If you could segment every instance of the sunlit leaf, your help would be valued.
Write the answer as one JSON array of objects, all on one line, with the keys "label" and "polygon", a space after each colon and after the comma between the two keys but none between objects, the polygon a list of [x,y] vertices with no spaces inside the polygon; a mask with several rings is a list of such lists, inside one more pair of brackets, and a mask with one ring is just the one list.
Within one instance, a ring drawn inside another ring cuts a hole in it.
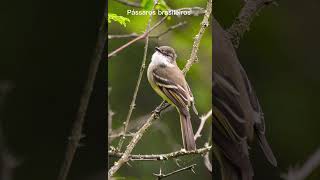
[{"label": "sunlit leaf", "polygon": [[112,13],[108,13],[108,23],[111,23],[112,21],[112,20],[119,23],[125,27],[126,27],[126,22],[130,22],[130,19],[127,18],[122,16],[117,15]]}]

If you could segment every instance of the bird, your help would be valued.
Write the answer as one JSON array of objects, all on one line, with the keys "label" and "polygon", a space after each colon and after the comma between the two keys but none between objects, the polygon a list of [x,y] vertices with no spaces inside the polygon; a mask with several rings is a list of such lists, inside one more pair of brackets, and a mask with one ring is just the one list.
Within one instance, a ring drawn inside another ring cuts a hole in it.
[{"label": "bird", "polygon": [[149,82],[151,86],[159,96],[160,96],[170,104],[176,107],[177,111],[179,112],[181,129],[182,138],[184,149],[188,151],[195,150],[196,148],[196,144],[194,138],[194,133],[192,127],[191,119],[189,110],[189,106],[192,106],[194,111],[197,114],[194,104],[194,98],[190,88],[186,80],[184,75],[177,65],[176,61],[177,55],[172,47],[166,46],[155,47],[155,51],[151,58],[151,62],[148,67],[147,73],[147,77]]},{"label": "bird", "polygon": [[212,57],[213,55],[213,71],[212,76],[213,82],[212,86],[213,96],[213,143],[216,148],[214,152],[220,164],[222,177],[223,180],[252,180],[254,173],[249,156],[249,144],[256,138],[267,159],[273,166],[277,166],[277,161],[267,141],[265,134],[266,130],[264,116],[259,102],[252,85],[243,67],[240,63],[232,44],[224,30],[213,17],[213,46]]}]

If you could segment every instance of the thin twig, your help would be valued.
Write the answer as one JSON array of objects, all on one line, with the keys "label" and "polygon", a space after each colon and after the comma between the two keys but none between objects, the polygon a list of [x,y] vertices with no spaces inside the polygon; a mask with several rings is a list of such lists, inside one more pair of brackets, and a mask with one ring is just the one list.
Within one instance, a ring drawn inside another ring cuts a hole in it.
[{"label": "thin twig", "polygon": [[137,41],[141,39],[143,39],[147,37],[150,32],[151,32],[161,24],[165,21],[164,20],[169,16],[164,16],[161,20],[152,27],[147,31],[143,34],[128,42],[115,50],[108,54],[108,59],[109,59],[113,56],[114,56],[118,53],[131,45]]},{"label": "thin twig", "polygon": [[103,52],[106,40],[107,32],[106,24],[105,20],[105,16],[107,13],[107,5],[106,5],[104,14],[99,30],[98,34],[96,47],[89,67],[88,78],[87,80],[81,96],[79,108],[77,113],[77,117],[73,124],[72,130],[67,147],[64,160],[59,173],[58,180],[64,180],[66,179],[74,157],[76,151],[79,145],[81,138],[83,137],[82,132],[82,128],[84,121],[84,117],[85,117],[89,101],[92,91],[94,83]]},{"label": "thin twig", "polygon": [[[174,30],[187,24],[187,22],[185,21],[183,22],[181,22],[172,26],[171,26],[163,32],[157,35],[150,35],[149,38],[153,38],[158,39],[162,36],[168,33],[169,32]],[[131,34],[115,35],[108,35],[108,40],[124,38],[133,38],[141,36],[142,35],[140,35],[136,33],[131,33]]]},{"label": "thin twig", "polygon": [[[125,134],[125,136],[130,137],[134,136],[135,133],[132,133],[129,131],[134,130],[139,130],[151,115],[151,113],[146,113],[148,114],[139,117],[129,123],[128,127],[127,134]],[[120,128],[114,129],[113,128],[112,133],[109,133],[108,138],[109,143],[113,141],[115,138],[122,137],[124,134],[123,130],[124,131],[123,127],[118,127]],[[163,114],[169,111],[174,109],[173,106],[171,106],[167,108],[162,110],[161,113],[162,114]]]},{"label": "thin twig", "polygon": [[[133,96],[129,109],[124,125],[124,130],[123,134],[126,134],[128,127],[129,122],[134,108],[135,108],[135,105],[136,99],[139,89],[143,74],[146,67],[145,63],[146,61],[147,54],[149,42],[149,38],[148,35],[149,34],[143,33],[146,34],[145,41],[144,51],[142,63],[141,65],[139,74],[135,89],[133,95]],[[119,142],[118,147],[117,149],[120,151],[122,147],[123,141],[124,143],[125,136],[122,136],[122,137]],[[149,18],[147,26],[145,32],[148,32],[150,28],[152,17],[153,15],[151,14]],[[158,2],[157,0],[154,5],[152,10],[154,9]]]},{"label": "thin twig", "polygon": [[231,40],[235,48],[238,48],[240,40],[246,31],[248,31],[251,23],[254,18],[258,13],[259,11],[265,7],[274,3],[275,3],[275,0],[247,0],[244,6],[241,10],[238,16],[235,20],[234,22],[228,30],[230,40]]},{"label": "thin twig", "polygon": [[[144,133],[151,125],[153,120],[159,118],[159,114],[160,114],[162,110],[164,110],[163,106],[167,107],[165,101],[163,101],[153,112],[149,119],[146,122],[139,130],[130,142],[121,158],[116,162],[114,164],[109,170],[108,173],[108,178],[111,178],[123,164],[129,161],[130,159],[129,157],[133,149],[141,138]],[[204,17],[204,19],[208,19],[211,14],[211,10],[212,0],[209,0],[207,6],[206,13]],[[187,69],[185,66],[185,73],[189,70],[193,63],[191,63]],[[201,39],[202,38],[198,38],[194,40],[196,41],[200,41]],[[202,25],[200,29],[205,29]],[[201,30],[199,31],[203,31],[205,30]],[[199,44],[200,42],[196,43]]]},{"label": "thin twig", "polygon": [[198,33],[194,38],[193,48],[189,59],[187,62],[187,63],[182,71],[185,73],[188,71],[189,71],[190,67],[196,62],[198,62],[197,54],[202,37],[206,29],[209,25],[209,20],[212,10],[212,0],[209,0],[206,7],[206,13],[205,11],[204,17],[201,23],[201,27]]},{"label": "thin twig", "polygon": [[[197,16],[201,15],[205,13],[205,10],[203,8],[199,7],[184,7],[186,8],[174,9],[168,9],[168,11],[188,11],[190,14],[187,15],[192,15]],[[125,5],[128,6],[129,6],[137,8],[142,8],[141,4],[136,2],[133,2],[125,0],[115,0],[115,1]]]},{"label": "thin twig", "polygon": [[[212,173],[212,164],[209,156],[209,152],[210,151],[206,152],[203,158],[204,158],[204,163],[205,167],[209,170],[208,171]],[[211,124],[209,129],[208,138],[208,139],[204,146],[206,147],[210,145],[211,143],[212,145],[212,124]]]},{"label": "thin twig", "polygon": [[108,135],[111,134],[112,134],[112,118],[115,113],[112,111],[111,106],[109,101],[110,99],[111,87],[109,87],[108,90]]},{"label": "thin twig", "polygon": [[197,138],[201,137],[201,132],[203,128],[205,123],[209,118],[212,114],[212,108],[210,111],[200,118],[201,120],[201,122],[197,131],[195,135],[194,134],[194,139],[197,140]]},{"label": "thin twig", "polygon": [[153,175],[157,177],[157,180],[160,180],[175,174],[183,171],[190,170],[194,173],[195,173],[194,170],[194,166],[195,168],[196,164],[192,164],[192,165],[182,168],[179,169],[166,174],[163,174],[160,167],[160,171],[159,174],[153,173]]},{"label": "thin twig", "polygon": [[308,158],[308,159],[301,167],[297,166],[289,169],[288,173],[282,175],[282,178],[288,180],[303,180],[310,176],[315,169],[320,166],[320,147],[313,155]]},{"label": "thin twig", "polygon": [[[169,153],[163,154],[142,155],[129,155],[129,157],[128,157],[131,161],[142,160],[150,160],[159,161],[163,161],[176,158],[179,157],[189,155],[199,154],[201,155],[211,150],[212,146],[207,146],[205,147],[191,151],[185,151],[184,149],[177,151]],[[111,157],[122,157],[124,153],[120,153],[116,151],[110,150],[109,149],[108,154]]]},{"label": "thin twig", "polygon": [[127,6],[135,7],[139,8],[143,7],[140,5],[140,3],[133,2],[125,0],[115,0],[115,1],[123,4]]},{"label": "thin twig", "polygon": [[198,16],[204,14],[205,14],[206,10],[200,7],[184,7],[186,8],[172,9],[170,10],[177,11],[188,11],[189,13],[188,15]]}]

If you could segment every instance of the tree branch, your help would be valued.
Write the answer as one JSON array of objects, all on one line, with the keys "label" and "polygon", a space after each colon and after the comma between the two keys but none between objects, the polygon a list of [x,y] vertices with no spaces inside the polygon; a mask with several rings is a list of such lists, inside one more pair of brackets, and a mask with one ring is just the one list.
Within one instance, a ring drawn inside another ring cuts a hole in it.
[{"label": "tree branch", "polygon": [[[140,69],[140,71],[136,85],[133,96],[128,113],[124,125],[124,134],[120,140],[118,146],[118,151],[120,151],[122,147],[122,145],[124,141],[126,132],[127,132],[128,126],[133,110],[134,109],[136,104],[135,103],[136,99],[139,89],[142,78],[146,65],[145,65],[147,54],[148,47],[149,43],[149,39],[148,34],[146,34],[145,41],[144,51],[142,63]],[[150,28],[152,17],[152,13],[149,18],[147,26],[145,32],[148,32]],[[152,10],[154,10],[155,6],[157,5],[158,1],[155,1],[155,3]]]},{"label": "tree branch", "polygon": [[[3,126],[3,119],[4,118],[0,117],[0,179],[9,180],[13,179],[14,174],[14,170],[20,163],[18,159],[9,151],[9,148],[6,142],[6,139]],[[0,116],[2,115],[4,104],[7,96],[10,92],[14,86],[11,81],[0,81]]]},{"label": "tree branch", "polygon": [[154,173],[153,175],[157,177],[158,180],[163,179],[170,176],[183,171],[190,170],[194,173],[195,173],[194,170],[194,166],[195,168],[196,164],[192,164],[192,165],[179,169],[169,173],[165,174],[162,173],[161,169],[160,167],[160,171],[159,174]]},{"label": "tree branch", "polygon": [[[199,154],[203,154],[211,150],[212,146],[205,146],[205,147],[191,151],[189,151],[181,150],[169,153],[163,154],[142,155],[130,155],[127,157],[131,160],[129,161],[138,161],[136,160],[149,161],[151,160],[156,161],[163,161],[171,159],[174,159],[178,157],[189,155]],[[122,157],[124,153],[120,153],[112,150],[109,150],[108,153],[109,156],[114,157]]]},{"label": "tree branch", "polygon": [[[205,12],[205,10],[203,8],[199,7],[184,7],[186,8],[174,9],[170,9],[168,10],[179,11],[190,11],[190,15],[198,16],[204,14]],[[139,3],[129,1],[125,0],[114,0],[116,1],[127,6],[135,7],[138,8],[142,8],[141,4]]]},{"label": "tree branch", "polygon": [[[139,130],[132,139],[124,153],[120,159],[116,162],[114,164],[109,170],[108,173],[108,179],[112,177],[123,164],[129,161],[129,157],[133,149],[141,138],[144,133],[151,125],[153,120],[159,118],[159,115],[162,110],[164,110],[163,106],[168,107],[165,101],[163,101],[153,112],[152,114],[145,124]],[[212,0],[209,0],[207,4],[206,14],[204,15],[204,19],[201,24],[202,25],[198,34],[201,34],[195,38],[194,46],[193,47],[192,53],[196,55],[198,47],[204,31],[208,25],[208,20],[211,14],[212,4]],[[185,69],[185,73],[189,70],[193,63],[187,63],[184,69]]]},{"label": "tree branch", "polygon": [[235,48],[238,48],[240,40],[246,31],[248,31],[251,23],[260,10],[267,6],[272,4],[275,3],[275,0],[247,0],[244,6],[241,10],[238,16],[235,20],[231,26],[227,31],[229,37],[233,44]]},{"label": "tree branch", "polygon": [[204,33],[206,29],[209,25],[209,18],[211,14],[212,10],[212,0],[208,0],[208,2],[206,8],[206,13],[205,11],[204,17],[201,23],[201,27],[198,33],[194,38],[193,48],[189,59],[187,62],[187,63],[182,71],[184,72],[184,74],[189,70],[192,65],[193,64],[198,61],[197,53],[199,48],[200,42]]},{"label": "tree branch", "polygon": [[79,145],[81,138],[83,137],[82,132],[82,128],[89,101],[92,91],[94,83],[96,76],[103,52],[106,40],[107,33],[106,22],[105,17],[107,13],[107,4],[105,10],[99,30],[98,34],[96,47],[89,68],[88,78],[87,80],[80,99],[80,103],[78,111],[76,120],[74,121],[72,130],[67,147],[64,160],[59,173],[58,180],[64,180],[66,179],[74,157],[76,151]]},{"label": "tree branch", "polygon": [[197,131],[194,137],[195,140],[197,140],[197,138],[201,137],[201,134],[200,134],[203,128],[205,123],[209,118],[212,114],[212,108],[209,112],[200,118],[201,120],[201,122]]},{"label": "tree branch", "polygon": [[129,159],[130,154],[135,146],[141,138],[144,133],[151,125],[153,120],[159,118],[159,111],[156,111],[158,110],[160,106],[158,106],[157,109],[148,119],[146,123],[142,126],[132,139],[125,151],[121,157],[117,162],[115,162],[113,166],[109,169],[108,174],[108,179],[112,177],[117,170],[125,163],[129,161],[130,157]]},{"label": "tree branch", "polygon": [[297,166],[293,168],[291,167],[288,172],[287,174],[283,174],[281,177],[284,179],[289,180],[303,180],[307,178],[316,168],[320,166],[320,148],[311,156],[310,156],[308,160],[300,167]]},{"label": "tree branch", "polygon": [[205,14],[206,10],[200,7],[184,7],[186,8],[172,9],[170,10],[177,11],[189,11],[190,13],[190,15],[197,16],[204,14]]},{"label": "tree branch", "polygon": [[[155,38],[157,39],[171,31],[172,31],[187,24],[187,23],[188,22],[184,21],[169,27],[168,29],[161,33],[157,35],[150,35],[149,38]],[[108,35],[108,40],[124,38],[133,38],[141,36],[142,35],[140,35],[136,33],[131,33],[131,34],[115,35]]]},{"label": "tree branch", "polygon": [[111,91],[111,87],[108,87],[108,135],[111,134],[112,134],[112,118],[114,114],[114,113],[111,108],[111,106],[109,100]]},{"label": "tree branch", "polygon": [[133,2],[125,0],[115,0],[115,1],[128,6],[140,8],[142,7],[140,4],[140,3]]},{"label": "tree branch", "polygon": [[147,37],[150,32],[151,32],[163,22],[164,22],[164,20],[169,16],[166,16],[164,17],[157,23],[147,31],[145,33],[130,41],[120,47],[108,54],[108,59],[109,59],[113,56],[114,56],[118,53],[131,45],[137,41],[141,39],[143,39]]}]

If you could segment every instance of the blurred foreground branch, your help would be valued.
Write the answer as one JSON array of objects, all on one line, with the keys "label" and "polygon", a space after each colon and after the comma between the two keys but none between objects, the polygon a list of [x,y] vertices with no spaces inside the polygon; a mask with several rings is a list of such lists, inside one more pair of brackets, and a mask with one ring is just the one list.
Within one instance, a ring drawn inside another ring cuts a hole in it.
[{"label": "blurred foreground branch", "polygon": [[6,98],[9,92],[12,90],[13,86],[12,82],[8,81],[0,81],[0,179],[3,180],[9,180],[13,179],[14,173],[14,169],[18,166],[20,162],[19,161],[9,150],[8,146],[6,142],[7,140],[5,136],[3,125],[3,121],[2,114],[3,111]]},{"label": "blurred foreground branch", "polygon": [[309,175],[311,175],[314,170],[320,166],[320,147],[314,154],[310,156],[308,160],[300,167],[297,164],[296,167],[290,168],[289,169],[288,173],[281,176],[283,179],[290,180],[302,180],[306,179]]},{"label": "blurred foreground branch", "polygon": [[125,5],[128,6],[140,8],[142,8],[142,5],[141,7],[140,3],[130,1],[126,0],[115,0],[115,1]]},{"label": "blurred foreground branch", "polygon": [[247,0],[244,6],[241,10],[238,16],[235,20],[231,26],[227,31],[229,35],[229,37],[235,48],[238,48],[240,40],[246,31],[248,31],[251,23],[260,10],[269,5],[274,4],[275,4],[275,0]]},{"label": "blurred foreground branch", "polygon": [[[108,178],[111,178],[117,171],[122,165],[130,160],[130,155],[133,149],[141,138],[145,131],[151,126],[152,122],[154,119],[158,119],[159,117],[160,112],[164,109],[163,106],[167,104],[163,101],[153,112],[152,114],[145,124],[139,130],[132,139],[120,159],[116,162],[114,164],[109,170],[108,173]],[[203,34],[205,30],[208,26],[209,24],[208,20],[211,14],[212,6],[212,0],[208,0],[208,2],[206,8],[206,12],[204,16],[203,20],[201,24],[201,27],[198,34],[195,38],[191,55],[184,69],[185,74],[190,68],[194,62],[193,58],[197,56],[197,54],[200,42]]]},{"label": "blurred foreground branch", "polygon": [[80,103],[76,119],[73,124],[72,130],[67,147],[64,160],[59,173],[58,180],[65,180],[69,172],[72,162],[80,141],[83,136],[82,133],[82,128],[87,109],[93,88],[94,83],[103,52],[106,40],[107,32],[106,22],[105,18],[107,14],[107,1],[106,6],[104,10],[104,14],[100,25],[97,40],[96,47],[92,57],[91,63],[89,69],[88,76],[80,99]]}]

